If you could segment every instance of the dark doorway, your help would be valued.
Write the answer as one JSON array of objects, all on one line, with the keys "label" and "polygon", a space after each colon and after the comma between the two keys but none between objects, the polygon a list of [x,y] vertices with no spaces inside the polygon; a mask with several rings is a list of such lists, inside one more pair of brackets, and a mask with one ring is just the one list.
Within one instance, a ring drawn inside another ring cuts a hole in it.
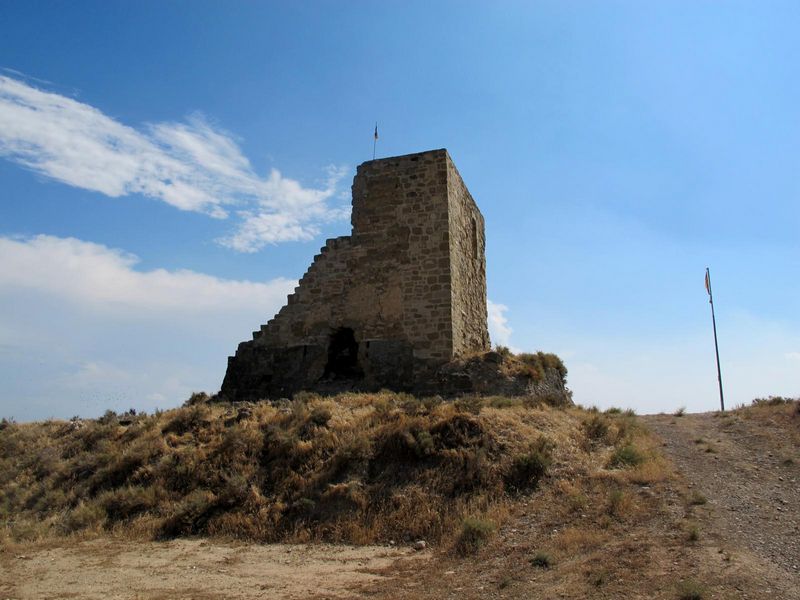
[{"label": "dark doorway", "polygon": [[347,380],[359,379],[363,377],[363,371],[358,362],[358,344],[355,338],[353,329],[348,328],[338,328],[330,337],[328,349],[328,361],[325,368],[323,379],[336,380],[348,379]]}]

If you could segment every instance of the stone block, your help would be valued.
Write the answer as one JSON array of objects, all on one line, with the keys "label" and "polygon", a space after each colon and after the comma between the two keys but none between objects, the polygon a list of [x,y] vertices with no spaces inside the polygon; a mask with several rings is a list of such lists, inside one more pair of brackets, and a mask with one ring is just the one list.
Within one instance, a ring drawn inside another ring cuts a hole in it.
[{"label": "stone block", "polygon": [[[483,218],[445,149],[371,161],[359,165],[353,184],[352,235],[328,239],[279,313],[257,332],[257,340],[241,343],[230,361],[220,396],[234,400],[284,397],[301,389],[372,388],[418,389],[432,376],[438,366],[468,354],[488,350]],[[341,365],[341,374],[330,365]]]}]

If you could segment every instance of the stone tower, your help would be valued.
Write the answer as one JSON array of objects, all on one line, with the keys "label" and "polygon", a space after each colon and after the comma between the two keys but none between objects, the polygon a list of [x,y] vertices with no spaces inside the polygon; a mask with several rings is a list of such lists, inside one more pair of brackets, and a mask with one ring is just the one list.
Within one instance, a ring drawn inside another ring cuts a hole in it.
[{"label": "stone tower", "polygon": [[426,152],[365,162],[358,167],[352,188],[352,235],[328,240],[278,314],[238,348],[235,356],[230,357],[220,396],[234,401],[286,397],[300,390],[328,391],[393,389],[415,391],[435,391],[435,370],[453,359],[490,349],[487,325],[484,220],[445,148]]}]

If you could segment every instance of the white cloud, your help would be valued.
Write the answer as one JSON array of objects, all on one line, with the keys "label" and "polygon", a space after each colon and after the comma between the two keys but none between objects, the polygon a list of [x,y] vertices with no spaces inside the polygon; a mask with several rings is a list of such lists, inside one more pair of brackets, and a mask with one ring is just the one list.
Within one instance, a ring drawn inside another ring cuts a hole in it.
[{"label": "white cloud", "polygon": [[137,257],[105,246],[75,239],[42,235],[26,239],[0,238],[0,294],[22,289],[33,290],[100,310],[113,311],[123,310],[166,312],[195,313],[219,310],[235,310],[260,304],[266,307],[280,306],[295,285],[295,281],[279,278],[266,283],[228,280],[186,270],[170,271],[159,269],[143,272],[135,270]]},{"label": "white cloud", "polygon": [[137,270],[138,258],[124,252],[77,239],[39,236],[25,239],[0,238],[0,379],[5,387],[0,398],[0,416],[22,419],[100,415],[108,408],[116,410],[163,408],[180,404],[193,391],[217,391],[226,369],[226,357],[234,352],[239,342],[248,339],[253,329],[270,319],[284,303],[297,282],[282,278],[264,282],[229,280],[191,271]]},{"label": "white cloud", "polygon": [[505,314],[508,309],[506,305],[495,303],[487,299],[488,325],[491,340],[494,346],[500,345],[510,347],[510,339],[513,329],[508,325],[508,320]]},{"label": "white cloud", "polygon": [[226,237],[221,238],[217,241],[225,246],[241,252],[254,252],[262,248],[265,244],[298,240],[307,241],[320,234],[318,225],[322,223],[347,218],[350,212],[350,206],[337,208],[329,207],[324,201],[335,193],[337,183],[346,174],[343,168],[329,167],[327,185],[321,190],[304,189],[296,182],[282,178],[277,171],[272,171],[266,187],[267,192],[260,201],[258,209],[238,211],[242,221],[237,231]]},{"label": "white cloud", "polygon": [[233,234],[219,241],[235,250],[251,252],[271,243],[309,239],[318,233],[320,224],[346,215],[348,211],[328,204],[336,192],[336,184],[345,174],[342,169],[330,169],[328,180],[322,189],[307,188],[273,169],[265,179],[257,175],[231,135],[213,127],[201,115],[194,115],[184,123],[159,123],[136,128],[122,124],[93,107],[58,94],[44,91],[7,76],[0,76],[0,155],[45,176],[69,185],[101,193],[111,197],[138,194],[163,201],[182,210],[201,212],[217,218],[227,218],[232,206],[241,220]]},{"label": "white cloud", "polygon": [[800,361],[800,352],[787,352],[784,357],[788,360],[796,361]]}]

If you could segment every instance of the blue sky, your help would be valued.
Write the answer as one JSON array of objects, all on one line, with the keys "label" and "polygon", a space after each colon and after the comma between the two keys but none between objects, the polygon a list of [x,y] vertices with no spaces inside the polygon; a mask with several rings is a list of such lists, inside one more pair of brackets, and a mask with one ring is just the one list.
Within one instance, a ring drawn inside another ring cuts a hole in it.
[{"label": "blue sky", "polygon": [[0,8],[0,398],[0,415],[25,419],[98,415],[105,410],[178,406],[192,390],[218,390],[228,354],[276,311],[326,238],[349,233],[349,187],[357,165],[371,157],[373,123],[380,122],[379,157],[446,146],[485,216],[492,340],[518,349],[555,351],[565,359],[576,401],[588,405],[632,407],[641,412],[714,409],[718,404],[708,301],[703,286],[704,268],[712,267],[723,372],[729,405],[771,394],[800,396],[800,177],[800,39],[796,34],[800,8],[790,2],[406,2],[402,3],[86,2],[79,4],[5,1]]}]

